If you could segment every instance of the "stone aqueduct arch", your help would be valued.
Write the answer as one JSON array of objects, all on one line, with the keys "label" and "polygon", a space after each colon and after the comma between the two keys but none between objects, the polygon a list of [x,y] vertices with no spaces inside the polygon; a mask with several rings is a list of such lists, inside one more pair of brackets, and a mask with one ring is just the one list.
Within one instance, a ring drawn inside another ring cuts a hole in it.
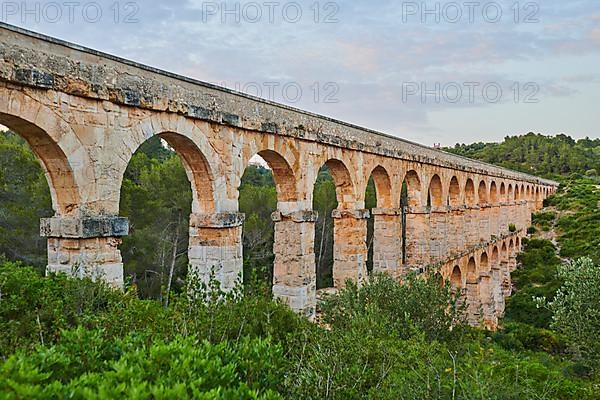
[{"label": "stone aqueduct arch", "polygon": [[[339,288],[349,279],[360,282],[366,278],[366,227],[365,192],[370,176],[374,179],[378,203],[374,210],[374,270],[400,278],[409,271],[435,266],[454,288],[466,291],[474,324],[478,318],[491,327],[503,311],[504,297],[510,294],[510,273],[515,267],[515,253],[530,221],[531,211],[541,207],[543,199],[556,190],[557,183],[445,153],[344,123],[157,70],[0,23],[0,122],[25,138],[42,163],[51,191],[54,217],[42,220],[41,234],[48,237],[48,271],[61,271],[104,279],[118,287],[123,283],[123,267],[118,245],[128,231],[127,220],[119,216],[120,187],[127,164],[138,147],[151,137],[159,135],[181,156],[193,193],[189,249],[190,271],[205,280],[213,272],[225,288],[230,288],[243,268],[241,234],[243,215],[238,212],[238,190],[243,172],[256,153],[272,168],[277,191],[277,210],[273,215],[275,229],[273,293],[296,310],[312,317],[316,302],[316,281],[314,251],[314,225],[317,215],[312,209],[313,189],[320,167],[327,164],[334,178],[338,207],[334,212],[334,282]],[[406,183],[407,203],[402,204],[402,183]],[[510,233],[508,223],[517,228]]]}]

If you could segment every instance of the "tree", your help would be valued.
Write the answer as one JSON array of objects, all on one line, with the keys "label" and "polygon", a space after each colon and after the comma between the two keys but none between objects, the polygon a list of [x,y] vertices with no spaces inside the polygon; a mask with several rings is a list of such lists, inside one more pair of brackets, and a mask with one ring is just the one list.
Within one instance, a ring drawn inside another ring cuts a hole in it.
[{"label": "tree", "polygon": [[590,258],[584,257],[577,260],[564,264],[558,268],[558,277],[564,281],[563,285],[559,288],[553,300],[547,304],[545,298],[538,298],[538,304],[547,306],[553,313],[551,327],[563,333],[569,340],[572,347],[576,354],[585,357],[597,358],[600,354],[600,343],[598,339],[600,335],[600,267],[594,264]]}]

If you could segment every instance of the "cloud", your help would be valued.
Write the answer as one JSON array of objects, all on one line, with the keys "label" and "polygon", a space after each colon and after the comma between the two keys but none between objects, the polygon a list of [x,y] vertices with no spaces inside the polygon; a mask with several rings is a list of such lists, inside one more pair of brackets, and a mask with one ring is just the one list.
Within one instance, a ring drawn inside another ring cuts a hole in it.
[{"label": "cloud", "polygon": [[[420,135],[449,135],[443,129],[443,121],[436,120],[441,112],[471,110],[474,115],[511,103],[510,87],[515,83],[537,82],[540,98],[572,99],[598,97],[597,91],[590,86],[598,81],[587,69],[595,68],[589,60],[600,55],[600,2],[593,0],[566,2],[562,0],[545,0],[536,10],[521,7],[516,24],[513,9],[514,0],[497,0],[503,11],[502,19],[496,23],[487,22],[478,8],[474,22],[469,22],[465,13],[459,23],[433,22],[422,23],[420,14],[403,21],[402,3],[394,0],[340,0],[333,3],[296,0],[302,11],[302,18],[293,24],[283,10],[287,1],[278,4],[271,21],[264,7],[261,19],[255,23],[247,21],[251,15],[239,15],[239,22],[230,14],[223,15],[221,10],[207,14],[207,4],[222,5],[201,0],[136,1],[135,23],[125,23],[125,3],[117,3],[121,9],[116,24],[110,8],[115,1],[98,1],[105,13],[98,23],[90,23],[78,18],[72,23],[62,20],[57,23],[22,21],[18,15],[9,22],[140,62],[199,79],[232,87],[277,82],[281,85],[296,83],[302,88],[303,97],[292,105],[400,135],[410,132],[412,139]],[[421,101],[420,96],[404,102],[402,85],[407,82],[444,85],[453,82],[498,83],[506,90],[501,101],[494,103],[483,100],[450,102]],[[325,86],[330,83],[337,85],[336,103],[324,102]],[[246,0],[238,3],[227,1],[227,8],[242,10],[252,2]],[[579,110],[592,106],[574,100],[564,106]],[[461,130],[453,128],[451,133],[460,141],[468,142],[471,138],[456,132]],[[538,23],[527,24],[522,21],[533,11]],[[437,2],[426,0],[429,10]],[[489,121],[490,126],[500,130],[496,122]],[[280,92],[277,100],[286,102]],[[328,16],[335,23],[324,23]],[[319,88],[318,97],[311,88]],[[464,121],[466,131],[471,121]]]}]

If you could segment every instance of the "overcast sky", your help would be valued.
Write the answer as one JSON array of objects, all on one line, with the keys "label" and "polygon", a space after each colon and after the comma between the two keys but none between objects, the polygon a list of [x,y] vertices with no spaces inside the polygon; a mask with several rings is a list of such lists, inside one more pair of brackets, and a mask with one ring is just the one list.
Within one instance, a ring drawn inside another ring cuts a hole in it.
[{"label": "overcast sky", "polygon": [[192,0],[148,1],[67,1],[3,1],[0,5],[0,20],[156,67],[212,83],[216,83],[428,145],[439,143],[450,145],[457,142],[498,141],[505,136],[533,131],[547,134],[566,133],[575,137],[600,137],[600,0],[488,1],[402,2],[398,0],[308,1],[205,2]]}]

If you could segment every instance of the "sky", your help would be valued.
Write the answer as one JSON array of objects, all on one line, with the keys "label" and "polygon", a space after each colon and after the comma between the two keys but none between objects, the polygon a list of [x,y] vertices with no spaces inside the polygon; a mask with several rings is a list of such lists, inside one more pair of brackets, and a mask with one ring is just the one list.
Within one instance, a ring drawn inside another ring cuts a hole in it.
[{"label": "sky", "polygon": [[600,138],[600,0],[488,1],[402,1],[398,0],[308,1],[205,1],[187,0],[153,1],[60,1],[4,1],[0,3],[1,21],[200,80],[225,86],[427,145],[501,141],[504,136],[535,132],[551,135],[564,132],[574,137]]}]

